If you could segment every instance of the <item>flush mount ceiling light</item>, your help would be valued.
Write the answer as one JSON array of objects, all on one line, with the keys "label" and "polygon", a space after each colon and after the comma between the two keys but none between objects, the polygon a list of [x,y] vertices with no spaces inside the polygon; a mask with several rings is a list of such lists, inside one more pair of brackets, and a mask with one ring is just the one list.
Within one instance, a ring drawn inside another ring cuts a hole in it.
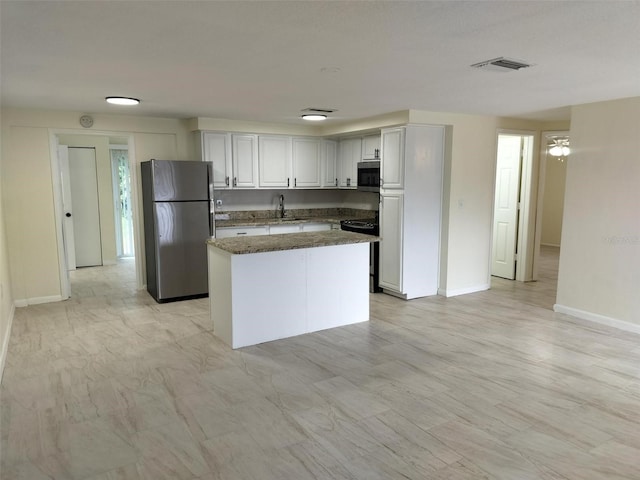
[{"label": "flush mount ceiling light", "polygon": [[322,121],[327,119],[327,115],[321,114],[302,114],[301,118],[308,121]]},{"label": "flush mount ceiling light", "polygon": [[498,57],[496,58],[472,64],[471,67],[484,70],[491,71],[502,72],[515,71],[532,66],[533,65],[523,61],[502,57]]},{"label": "flush mount ceiling light", "polygon": [[118,105],[129,106],[138,105],[140,102],[140,100],[135,98],[129,97],[109,96],[104,98],[108,103]]}]

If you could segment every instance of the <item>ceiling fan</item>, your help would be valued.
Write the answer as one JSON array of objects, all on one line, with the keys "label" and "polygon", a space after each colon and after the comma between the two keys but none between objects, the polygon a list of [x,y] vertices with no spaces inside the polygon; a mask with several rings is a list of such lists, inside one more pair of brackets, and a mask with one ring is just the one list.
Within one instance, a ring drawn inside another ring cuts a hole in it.
[{"label": "ceiling fan", "polygon": [[548,152],[551,156],[560,157],[567,157],[570,153],[570,144],[569,137],[552,137],[550,143],[548,143]]}]

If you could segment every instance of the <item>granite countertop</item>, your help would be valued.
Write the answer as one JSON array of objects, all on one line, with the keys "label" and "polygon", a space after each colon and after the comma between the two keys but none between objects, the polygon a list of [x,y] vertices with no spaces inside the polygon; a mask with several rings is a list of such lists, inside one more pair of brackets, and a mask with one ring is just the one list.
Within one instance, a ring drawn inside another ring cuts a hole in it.
[{"label": "granite countertop", "polygon": [[328,231],[295,233],[241,237],[236,237],[220,239],[210,239],[207,243],[212,246],[233,254],[246,254],[288,250],[358,243],[378,242],[380,237],[339,230],[330,230]]},{"label": "granite countertop", "polygon": [[[349,220],[354,219],[354,216],[338,215],[332,216],[314,216],[304,217],[296,216],[281,218],[253,218],[241,219],[219,220],[215,220],[215,224],[216,228],[233,227],[250,227],[266,225],[292,224],[309,223],[331,223],[338,224],[343,220]],[[362,218],[371,218],[371,214],[365,217],[363,214]]]}]

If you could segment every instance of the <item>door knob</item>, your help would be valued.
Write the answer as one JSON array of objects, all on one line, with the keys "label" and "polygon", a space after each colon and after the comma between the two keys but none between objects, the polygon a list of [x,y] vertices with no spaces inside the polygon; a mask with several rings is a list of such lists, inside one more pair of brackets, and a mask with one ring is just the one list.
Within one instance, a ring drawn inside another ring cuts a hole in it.
[{"label": "door knob", "polygon": [[68,218],[72,216],[71,213],[68,212],[64,215]]}]

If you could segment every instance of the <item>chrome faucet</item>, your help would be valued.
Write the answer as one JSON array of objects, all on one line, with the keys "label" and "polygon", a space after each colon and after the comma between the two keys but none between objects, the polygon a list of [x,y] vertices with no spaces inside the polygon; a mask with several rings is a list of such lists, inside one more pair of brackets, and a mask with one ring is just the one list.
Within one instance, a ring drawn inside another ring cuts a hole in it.
[{"label": "chrome faucet", "polygon": [[279,197],[279,207],[278,207],[280,215],[280,218],[284,218],[286,214],[285,211],[285,205],[284,196],[282,193]]}]

